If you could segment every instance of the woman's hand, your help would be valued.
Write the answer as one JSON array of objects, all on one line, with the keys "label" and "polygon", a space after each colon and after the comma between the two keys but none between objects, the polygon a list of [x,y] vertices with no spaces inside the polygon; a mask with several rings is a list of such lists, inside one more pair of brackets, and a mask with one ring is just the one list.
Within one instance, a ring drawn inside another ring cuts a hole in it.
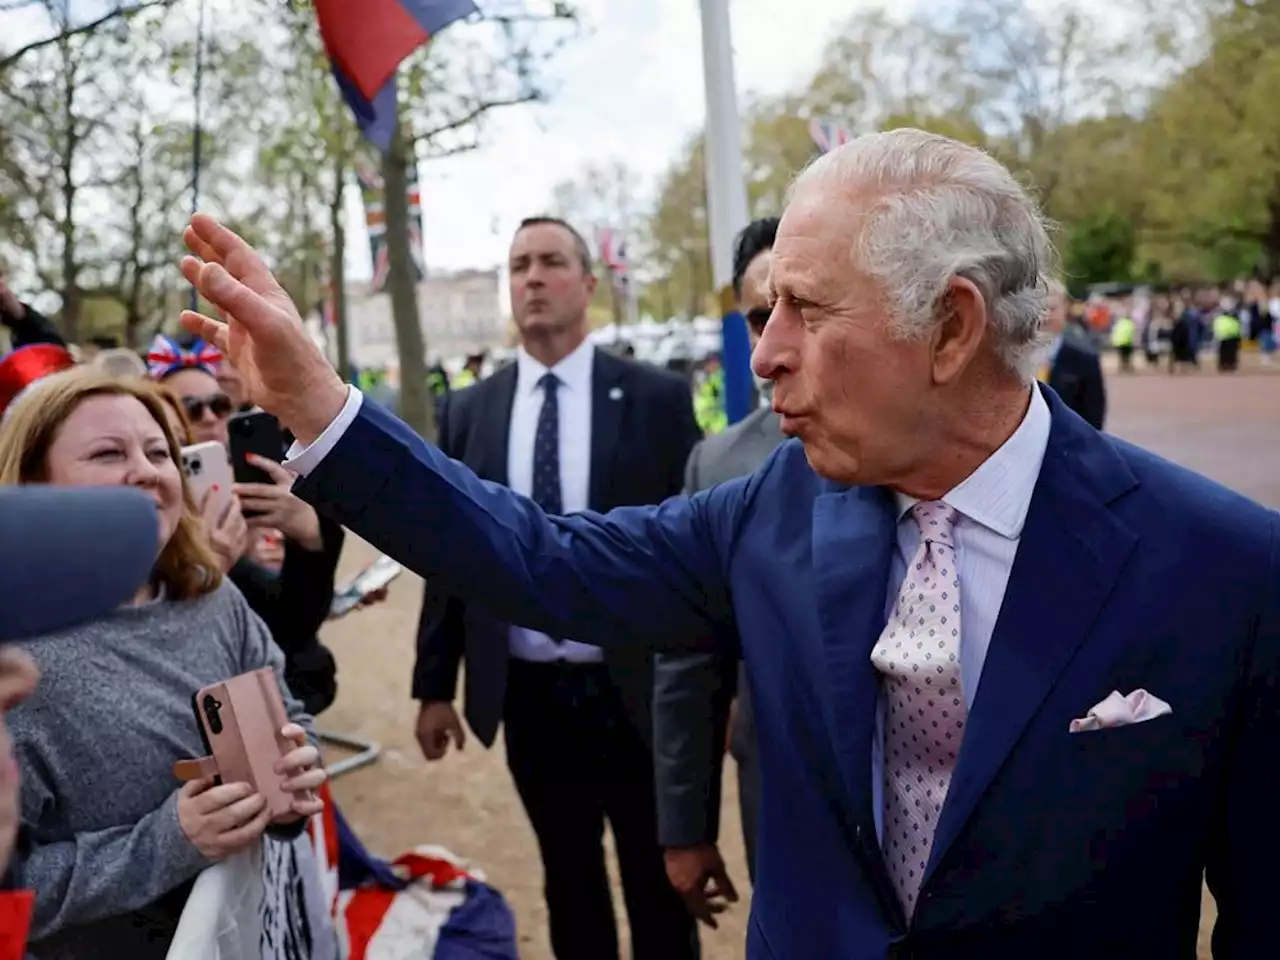
[{"label": "woman's hand", "polygon": [[270,813],[265,798],[246,783],[214,785],[214,779],[210,777],[185,783],[179,790],[177,805],[179,824],[185,836],[207,859],[217,862],[250,846],[261,838],[270,820]]},{"label": "woman's hand", "polygon": [[268,484],[252,483],[236,484],[235,489],[245,512],[255,514],[248,520],[252,529],[275,528],[308,551],[317,552],[323,549],[318,516],[312,507],[290,493],[295,476],[273,460],[249,454],[245,457],[249,463],[270,475],[273,482]]},{"label": "woman's hand", "polygon": [[212,548],[219,558],[223,573],[229,571],[244,555],[250,545],[249,530],[239,502],[235,496],[227,497],[225,503],[221,503],[220,488],[215,485],[206,492],[200,506],[201,512]]},{"label": "woman's hand", "polygon": [[328,773],[320,764],[319,750],[309,742],[306,732],[301,726],[290,722],[281,731],[281,735],[294,743],[296,747],[275,763],[275,772],[283,776],[282,789],[294,794],[293,808],[294,819],[308,817],[322,812],[324,805],[315,792],[328,780]]},{"label": "woman's hand", "polygon": [[255,530],[251,538],[251,544],[248,555],[253,561],[259,565],[278,572],[282,567],[285,553],[284,536],[279,530]]}]

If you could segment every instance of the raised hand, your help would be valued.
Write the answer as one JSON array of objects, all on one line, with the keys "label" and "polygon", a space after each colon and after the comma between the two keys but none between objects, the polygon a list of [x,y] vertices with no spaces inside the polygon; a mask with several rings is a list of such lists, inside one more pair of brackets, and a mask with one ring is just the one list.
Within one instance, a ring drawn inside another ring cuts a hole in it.
[{"label": "raised hand", "polygon": [[241,237],[205,214],[194,214],[183,240],[193,255],[183,258],[181,271],[206,300],[215,305],[225,320],[219,321],[188,310],[180,318],[187,329],[220,347],[239,371],[252,400],[276,416],[306,445],[317,438],[342,409],[348,390],[318,348],[305,333],[296,307],[257,253]]}]

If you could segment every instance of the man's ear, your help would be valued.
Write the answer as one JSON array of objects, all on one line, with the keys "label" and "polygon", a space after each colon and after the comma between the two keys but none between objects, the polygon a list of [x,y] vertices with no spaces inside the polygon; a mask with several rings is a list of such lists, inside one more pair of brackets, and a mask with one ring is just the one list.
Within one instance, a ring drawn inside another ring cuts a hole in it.
[{"label": "man's ear", "polygon": [[932,373],[936,384],[947,384],[957,379],[977,354],[988,329],[986,300],[975,284],[963,277],[952,277],[937,306],[938,320],[932,338]]}]

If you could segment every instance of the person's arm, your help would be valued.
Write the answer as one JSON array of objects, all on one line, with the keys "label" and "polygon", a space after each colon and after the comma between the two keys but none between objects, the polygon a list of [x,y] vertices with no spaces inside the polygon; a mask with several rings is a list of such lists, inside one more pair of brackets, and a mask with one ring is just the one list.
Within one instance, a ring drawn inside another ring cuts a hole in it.
[{"label": "person's arm", "polygon": [[[237,595],[231,600],[235,610],[230,629],[238,633],[241,642],[239,667],[241,672],[247,672],[270,666],[274,672],[289,721],[305,729],[310,744],[318,746],[313,719],[306,711],[303,705],[290,691],[285,676],[285,657],[265,623],[249,606],[243,597]],[[306,818],[289,823],[269,825],[266,831],[268,835],[283,839],[293,839],[301,834],[306,825]],[[227,585],[233,592],[235,586]]]},{"label": "person's arm", "polygon": [[728,706],[733,694],[732,674],[726,671],[727,656],[708,654],[659,654],[655,656],[653,713],[655,778],[657,793],[658,841],[662,847],[687,847],[717,843],[724,750],[727,730]]},{"label": "person's arm", "polygon": [[66,347],[66,342],[49,319],[25,302],[18,302],[18,310],[6,312],[2,320],[10,331],[11,344],[13,349],[36,343],[48,343]]},{"label": "person's arm", "polygon": [[228,575],[244,596],[250,607],[265,622],[275,642],[289,655],[311,644],[332,608],[335,576],[344,540],[344,533],[340,525],[321,515],[320,526],[322,549],[314,552],[289,539],[285,540],[284,560],[278,573],[244,557],[234,565]]},{"label": "person's arm", "polygon": [[250,607],[233,585],[227,584],[221,589],[230,590],[231,619],[226,628],[234,633],[233,641],[239,644],[239,668],[242,673],[270,666],[273,670],[282,695],[288,718],[305,729],[311,740],[315,742],[314,720],[289,690],[285,677],[285,657],[265,623]]},{"label": "person's arm", "polygon": [[160,807],[133,824],[83,832],[67,840],[43,842],[40,836],[41,813],[58,801],[40,775],[41,761],[30,757],[23,765],[22,809],[24,826],[33,842],[18,868],[18,885],[36,892],[30,936],[33,943],[69,927],[141,909],[195,876],[210,863],[185,836],[179,824],[177,808],[178,791],[174,791]]},{"label": "person's arm", "polygon": [[466,602],[479,604],[501,620],[607,647],[623,642],[640,642],[660,650],[702,650],[713,636],[733,645],[732,610],[725,570],[750,501],[767,470],[690,498],[676,497],[657,507],[620,508],[605,515],[590,512],[550,518],[535,503],[498,484],[486,482],[427,443],[403,423],[352,391],[340,412],[308,449],[290,460],[294,472],[305,473],[295,492],[384,552]]},{"label": "person's arm", "polygon": [[[696,654],[659,654],[655,656],[653,710],[654,764],[657,799],[658,841],[662,847],[687,847],[717,843],[725,734],[730,693],[723,685],[725,657],[716,654],[700,653]],[[690,452],[685,469],[685,490],[693,492],[701,488],[700,466],[705,445],[700,443]]]},{"label": "person's arm", "polygon": [[[428,581],[424,586],[412,680],[412,698],[422,703],[440,702],[452,703],[456,695],[458,674],[465,647],[465,603]],[[440,451],[452,457],[457,452],[453,440],[450,397],[437,398],[437,433]]]},{"label": "person's arm", "polygon": [[1225,780],[1213,818],[1213,828],[1204,846],[1208,853],[1206,880],[1219,912],[1212,934],[1212,954],[1215,960],[1242,960],[1274,954],[1274,882],[1272,865],[1280,855],[1280,833],[1266,827],[1274,815],[1274,799],[1280,789],[1280,779],[1275,762],[1275,746],[1280,740],[1280,519],[1272,516],[1270,564],[1259,590],[1259,613],[1252,622],[1253,634],[1245,659],[1233,719],[1235,730],[1229,747]]}]

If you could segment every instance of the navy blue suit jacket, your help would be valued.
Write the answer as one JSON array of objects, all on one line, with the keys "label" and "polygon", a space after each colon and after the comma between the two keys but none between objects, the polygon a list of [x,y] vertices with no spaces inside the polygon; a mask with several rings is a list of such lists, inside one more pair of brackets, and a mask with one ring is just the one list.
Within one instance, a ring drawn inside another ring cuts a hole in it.
[{"label": "navy blue suit jacket", "polygon": [[[912,924],[907,926],[883,865],[871,810],[871,748],[878,679],[868,656],[882,628],[895,524],[891,496],[883,489],[836,485],[813,473],[798,442],[784,443],[755,475],[659,506],[549,519],[531,502],[449,460],[371,402],[298,492],[381,549],[507,620],[605,645],[631,643],[678,651],[741,641],[756,711],[763,789],[748,957],[796,960],[851,958],[1193,958],[1204,870],[1221,909],[1213,943],[1219,959],[1274,956],[1275,873],[1280,853],[1275,813],[1280,777],[1280,563],[1277,515],[1199,476],[1091,429],[1046,389],[1053,419],[1049,442]],[[1145,723],[1084,734],[1068,734],[1069,723],[1115,690],[1128,694],[1139,687],[1169,702],[1173,714]]]}]

